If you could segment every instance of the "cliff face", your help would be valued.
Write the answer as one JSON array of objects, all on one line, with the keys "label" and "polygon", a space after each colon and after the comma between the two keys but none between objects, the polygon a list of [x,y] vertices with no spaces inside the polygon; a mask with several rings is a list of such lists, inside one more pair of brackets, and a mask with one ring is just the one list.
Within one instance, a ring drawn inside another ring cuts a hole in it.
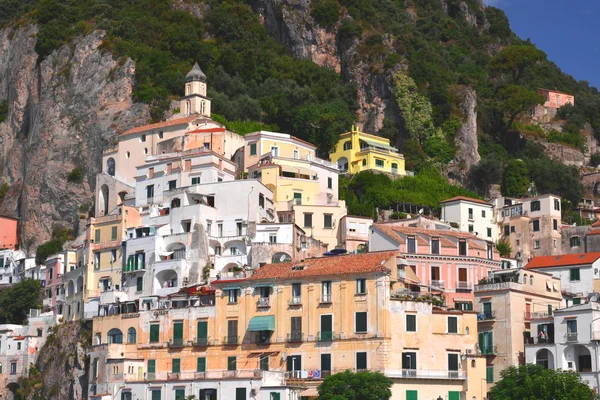
[{"label": "cliff face", "polygon": [[[98,49],[105,33],[96,31],[85,37],[78,37],[40,62],[35,51],[37,26],[22,26],[0,30],[0,101],[6,100],[9,106],[7,118],[0,126],[0,177],[12,187],[9,198],[2,206],[0,213],[21,217],[21,239],[26,249],[33,248],[49,238],[54,224],[58,222],[77,231],[80,227],[79,208],[92,204],[95,174],[99,171],[102,149],[113,142],[119,130],[147,122],[148,112],[146,106],[133,103],[131,97],[135,73],[135,63],[128,59],[114,60],[111,54]],[[82,179],[67,179],[67,175],[77,167],[82,171]]]}]

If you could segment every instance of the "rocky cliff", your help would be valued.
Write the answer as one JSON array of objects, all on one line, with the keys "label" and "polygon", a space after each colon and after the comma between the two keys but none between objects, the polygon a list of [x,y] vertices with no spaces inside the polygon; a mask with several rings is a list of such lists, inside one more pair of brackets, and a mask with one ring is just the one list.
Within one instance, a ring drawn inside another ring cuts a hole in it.
[{"label": "rocky cliff", "polygon": [[[54,224],[59,223],[77,231],[80,227],[80,208],[85,209],[92,203],[95,178],[99,168],[103,148],[114,141],[118,131],[148,121],[147,106],[133,103],[131,95],[135,76],[135,64],[129,59],[114,60],[111,54],[99,49],[105,33],[96,31],[84,37],[77,37],[67,46],[62,47],[43,60],[39,60],[35,50],[37,26],[11,26],[0,31],[0,102],[7,101],[9,106],[6,120],[0,124],[0,178],[11,185],[10,197],[3,203],[0,213],[20,217],[21,239],[27,249],[33,248],[49,238]],[[81,171],[81,175],[69,173]]]}]

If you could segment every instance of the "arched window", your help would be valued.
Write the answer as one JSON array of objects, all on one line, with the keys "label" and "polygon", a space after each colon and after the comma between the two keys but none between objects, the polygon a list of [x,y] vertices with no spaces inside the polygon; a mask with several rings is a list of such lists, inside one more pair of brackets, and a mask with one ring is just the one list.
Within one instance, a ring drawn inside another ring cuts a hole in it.
[{"label": "arched window", "polygon": [[108,343],[111,344],[122,344],[123,342],[123,337],[122,332],[118,329],[116,328],[112,328],[108,333]]},{"label": "arched window", "polygon": [[186,86],[186,95],[189,95],[190,94],[190,90],[191,86],[192,85],[188,84]]},{"label": "arched window", "polygon": [[534,278],[532,274],[530,277],[530,285],[533,286],[534,284]]},{"label": "arched window", "polygon": [[186,102],[186,114],[190,114],[191,112],[191,103],[188,99]]},{"label": "arched window", "polygon": [[111,176],[114,176],[115,174],[115,162],[114,158],[110,157],[111,158],[108,158],[106,166],[106,173]]},{"label": "arched window", "polygon": [[201,114],[204,115],[205,113],[205,105],[206,107],[205,101],[202,101],[201,104]]},{"label": "arched window", "polygon": [[523,276],[523,283],[526,284],[527,284],[527,280],[528,276],[529,275],[525,274]]},{"label": "arched window", "polygon": [[136,342],[136,332],[135,328],[131,327],[128,329],[127,338],[127,343],[130,344],[135,344]]}]

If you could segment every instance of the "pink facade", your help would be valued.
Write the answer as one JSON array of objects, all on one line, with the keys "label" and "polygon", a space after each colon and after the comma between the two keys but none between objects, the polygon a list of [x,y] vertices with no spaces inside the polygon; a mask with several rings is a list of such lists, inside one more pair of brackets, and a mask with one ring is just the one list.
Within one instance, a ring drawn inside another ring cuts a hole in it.
[{"label": "pink facade", "polygon": [[0,216],[0,249],[18,249],[18,239],[17,230],[18,220],[14,218]]},{"label": "pink facade", "polygon": [[64,302],[64,290],[62,277],[65,272],[65,267],[62,256],[54,256],[46,261],[46,283],[44,301],[44,308],[47,310],[51,310],[55,315],[62,314],[62,306]]},{"label": "pink facade", "polygon": [[537,92],[545,98],[545,102],[543,106],[547,108],[559,108],[567,104],[574,105],[574,95],[565,93],[558,91],[540,88]]},{"label": "pink facade", "polygon": [[[390,238],[396,245],[406,262],[405,269],[410,268],[418,278],[418,282],[407,282],[415,289],[437,293],[441,292],[445,297],[447,306],[452,306],[463,303],[472,305],[474,297],[473,290],[480,280],[488,277],[489,271],[500,268],[501,263],[499,255],[493,243],[480,239],[473,235],[461,232],[445,230],[433,230],[407,227],[390,224],[374,224],[370,245],[371,250],[385,250],[380,247],[391,247]],[[414,274],[406,273],[407,278]]]}]

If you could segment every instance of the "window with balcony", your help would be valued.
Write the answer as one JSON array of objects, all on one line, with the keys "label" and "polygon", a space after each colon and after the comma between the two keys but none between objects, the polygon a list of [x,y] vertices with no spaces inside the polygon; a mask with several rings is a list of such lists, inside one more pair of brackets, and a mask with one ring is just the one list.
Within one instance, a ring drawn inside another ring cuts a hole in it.
[{"label": "window with balcony", "polygon": [[238,320],[236,319],[232,319],[227,321],[227,334],[226,343],[229,344],[237,344],[238,332]]},{"label": "window with balcony", "polygon": [[333,319],[333,315],[329,314],[324,314],[320,316],[320,331],[318,332],[318,336],[317,341],[330,341],[334,340]]},{"label": "window with balcony", "polygon": [[325,374],[326,374],[330,373],[332,369],[331,360],[331,354],[323,354],[322,352],[320,359],[320,363],[321,373],[325,372]]},{"label": "window with balcony", "polygon": [[533,200],[530,204],[530,211],[534,212],[535,211],[540,211],[541,209],[540,201],[538,200],[534,201]]},{"label": "window with balcony", "polygon": [[324,303],[330,303],[332,300],[332,292],[331,281],[323,281],[321,287],[322,285],[321,296],[321,302]]},{"label": "window with balcony", "polygon": [[227,359],[227,370],[230,371],[236,371],[237,369],[237,357],[235,356],[228,356]]},{"label": "window with balcony", "polygon": [[448,353],[447,355],[448,365],[449,377],[458,377],[459,365],[459,354],[455,353]]},{"label": "window with balcony", "polygon": [[313,214],[311,213],[304,213],[304,228],[312,228],[313,225],[312,224]]},{"label": "window with balcony", "polygon": [[407,252],[410,253],[416,253],[416,238],[413,236],[408,236],[407,239]]},{"label": "window with balcony", "polygon": [[569,271],[569,277],[570,281],[580,281],[580,269],[578,268],[571,268]]},{"label": "window with balcony", "polygon": [[367,312],[356,312],[355,315],[355,332],[358,333],[366,333],[367,331]]},{"label": "window with balcony", "polygon": [[303,337],[302,328],[302,317],[291,317],[291,325],[290,336],[288,337],[288,341],[293,342],[297,342],[302,341]]},{"label": "window with balcony", "polygon": [[406,332],[416,332],[417,330],[416,315],[412,314],[406,314],[405,319],[406,317]]},{"label": "window with balcony", "polygon": [[416,376],[417,362],[417,352],[402,352],[402,372],[403,376]]},{"label": "window with balcony", "polygon": [[482,354],[486,355],[490,354],[494,354],[493,333],[492,331],[487,331],[485,332],[479,332],[479,335],[478,342],[481,353]]},{"label": "window with balcony", "polygon": [[448,318],[447,316],[447,333],[458,333],[458,321],[457,317],[453,316],[449,316]]},{"label": "window with balcony", "polygon": [[570,239],[570,247],[579,247],[580,245],[580,237],[578,236],[572,236]]},{"label": "window with balcony", "polygon": [[292,297],[290,303],[293,304],[301,304],[301,283],[293,283],[292,286]]},{"label": "window with balcony", "polygon": [[324,228],[327,229],[332,229],[333,227],[333,215],[331,214],[324,214]]},{"label": "window with balcony", "polygon": [[575,319],[570,319],[566,321],[567,327],[567,342],[577,341],[577,320]]},{"label": "window with balcony", "polygon": [[364,278],[359,278],[357,279],[356,280],[356,294],[359,295],[363,295],[367,294],[367,290],[366,279]]},{"label": "window with balcony", "polygon": [[286,360],[286,369],[288,372],[297,371],[301,371],[302,369],[302,359],[301,355],[289,355]]}]

